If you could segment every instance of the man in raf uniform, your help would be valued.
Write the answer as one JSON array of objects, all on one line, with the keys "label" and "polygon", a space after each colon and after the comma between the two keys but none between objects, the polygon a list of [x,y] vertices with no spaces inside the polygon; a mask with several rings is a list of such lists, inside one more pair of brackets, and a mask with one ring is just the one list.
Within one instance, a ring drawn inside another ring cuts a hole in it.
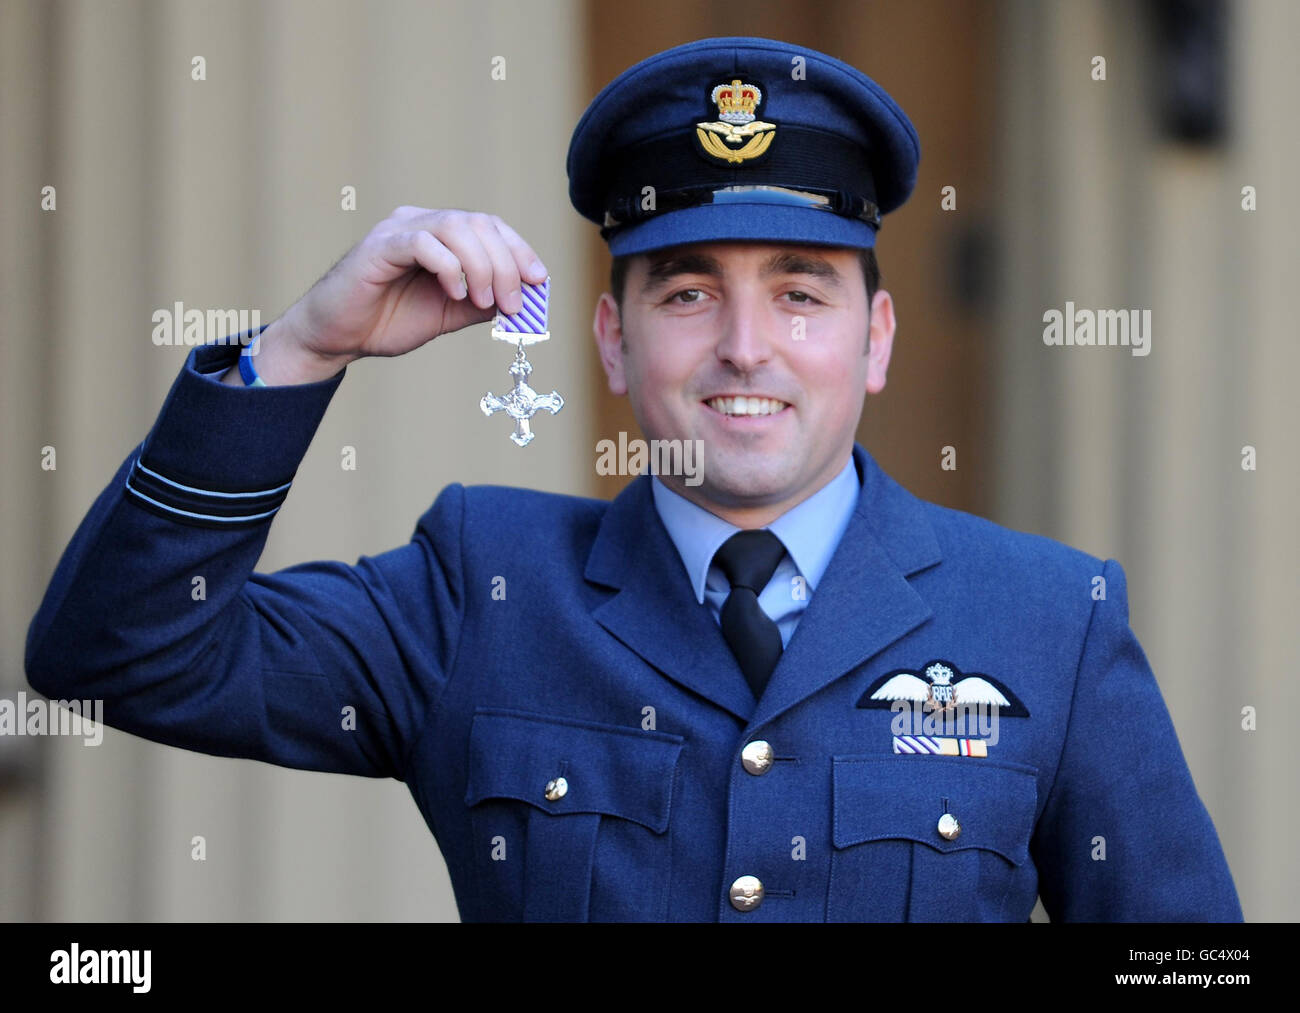
[{"label": "man in raf uniform", "polygon": [[[1040,893],[1052,920],[1239,920],[1242,914],[1214,827],[1195,790],[1159,690],[1129,623],[1120,564],[916,499],[886,475],[854,437],[866,395],[884,387],[895,323],[889,293],[877,289],[872,250],[881,217],[904,202],[915,184],[920,145],[909,119],[881,88],[856,69],[816,51],[762,39],[727,38],[682,45],[632,67],[599,93],[576,128],[568,156],[571,201],[607,238],[616,268],[595,313],[596,340],[612,391],[627,394],[646,438],[703,446],[701,477],[640,475],[613,503],[507,488],[448,486],[420,519],[409,544],[356,563],[312,562],[269,574],[253,572],[273,518],[349,361],[368,355],[397,356],[470,323],[526,318],[547,276],[533,249],[499,217],[400,207],[239,357],[235,346],[205,345],[191,352],[152,429],[100,495],[66,550],[29,632],[25,664],[32,685],[52,697],[104,698],[106,723],[166,744],[293,767],[404,780],[442,848],[463,920],[1026,920]],[[208,574],[208,601],[180,611],[171,606],[196,571]],[[503,541],[500,517],[526,517],[537,538]],[[492,595],[496,576],[508,576],[508,598]]]}]

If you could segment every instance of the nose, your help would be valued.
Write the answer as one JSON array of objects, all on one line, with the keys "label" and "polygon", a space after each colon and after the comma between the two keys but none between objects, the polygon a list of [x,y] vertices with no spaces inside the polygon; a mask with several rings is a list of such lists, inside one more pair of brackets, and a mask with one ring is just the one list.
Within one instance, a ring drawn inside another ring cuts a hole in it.
[{"label": "nose", "polygon": [[729,364],[742,373],[749,373],[772,359],[774,336],[771,332],[771,322],[755,306],[759,300],[742,298],[731,301],[721,320],[721,332],[715,351],[720,361]]}]

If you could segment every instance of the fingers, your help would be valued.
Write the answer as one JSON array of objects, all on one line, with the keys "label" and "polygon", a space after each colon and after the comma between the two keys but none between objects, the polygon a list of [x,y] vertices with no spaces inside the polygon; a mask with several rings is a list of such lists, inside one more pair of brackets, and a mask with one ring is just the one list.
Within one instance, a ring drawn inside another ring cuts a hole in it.
[{"label": "fingers", "polygon": [[473,217],[468,222],[469,226],[479,240],[491,263],[491,275],[489,284],[481,294],[493,302],[506,314],[518,313],[522,308],[522,301],[520,271],[512,251],[492,221],[486,215]]},{"label": "fingers", "polygon": [[531,284],[539,284],[547,278],[547,270],[540,258],[515,230],[497,216],[489,216],[498,233],[511,251],[522,279]]},{"label": "fingers", "polygon": [[465,284],[470,302],[481,310],[490,307],[494,304],[493,291],[494,260],[479,235],[471,226],[464,215],[442,219],[431,223],[426,219],[415,220],[412,224],[419,223],[456,258],[465,277]]},{"label": "fingers", "polygon": [[417,264],[435,277],[450,299],[459,300],[466,297],[466,289],[462,279],[462,261],[445,245],[435,238],[427,230],[416,230],[392,233],[385,237],[379,252],[379,257],[391,270],[386,272],[395,276],[407,272],[412,265]]},{"label": "fingers", "polygon": [[[464,272],[469,302],[482,310],[494,306],[509,314],[522,309],[521,280],[536,285],[547,279],[547,270],[535,251],[515,231],[498,216],[460,210],[431,210],[403,205],[372,232],[372,237],[385,239],[384,258],[394,267],[416,263],[436,274],[443,288],[455,299],[466,298],[466,290],[457,285],[459,272]],[[448,263],[448,254],[459,263],[458,269]],[[458,274],[455,279],[448,277],[448,272]]]}]

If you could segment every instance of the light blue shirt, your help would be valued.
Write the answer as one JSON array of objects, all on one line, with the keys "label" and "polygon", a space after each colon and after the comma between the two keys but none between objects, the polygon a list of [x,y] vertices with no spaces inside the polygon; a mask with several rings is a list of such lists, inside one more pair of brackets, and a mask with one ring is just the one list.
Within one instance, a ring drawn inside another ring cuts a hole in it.
[{"label": "light blue shirt", "polygon": [[[766,526],[785,545],[786,553],[759,598],[759,606],[777,625],[786,647],[846,528],[860,498],[861,486],[851,454],[844,468],[826,486]],[[652,490],[655,506],[685,566],[698,602],[706,602],[719,625],[722,606],[731,590],[723,570],[712,561],[716,552],[739,528],[695,504],[668,488],[657,476],[652,477]]]}]

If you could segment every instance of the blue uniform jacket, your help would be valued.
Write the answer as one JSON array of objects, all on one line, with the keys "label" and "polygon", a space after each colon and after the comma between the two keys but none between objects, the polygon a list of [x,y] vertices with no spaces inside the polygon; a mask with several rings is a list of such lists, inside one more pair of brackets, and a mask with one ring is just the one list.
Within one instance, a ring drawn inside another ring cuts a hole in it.
[{"label": "blue uniform jacket", "polygon": [[[463,920],[1016,920],[1027,919],[1040,892],[1052,920],[1240,920],[1239,903],[1214,827],[1196,792],[1155,679],[1128,623],[1124,572],[1118,564],[914,498],[855,446],[862,499],[761,700],[756,703],[709,610],[694,600],[685,569],[653,506],[648,475],[637,478],[612,502],[496,487],[448,486],[419,520],[409,544],[350,564],[319,560],[271,573],[253,572],[275,513],[342,376],[308,385],[249,390],[215,382],[238,348],[211,344],[192,350],[154,426],[97,499],[66,549],[28,633],[25,663],[31,685],[52,698],[104,699],[104,723],[165,744],[298,768],[404,780],[444,855]],[[870,696],[896,673],[923,675],[938,660],[959,676],[982,675],[1014,697],[985,756],[896,752],[895,739],[921,749],[927,738]],[[748,875],[762,881],[763,901],[742,912],[728,900],[732,882]],[[746,770],[741,749],[756,739],[770,743],[773,760],[761,775]],[[938,831],[945,811],[961,825],[955,838]],[[193,601],[194,576],[205,576],[206,600]]]}]

